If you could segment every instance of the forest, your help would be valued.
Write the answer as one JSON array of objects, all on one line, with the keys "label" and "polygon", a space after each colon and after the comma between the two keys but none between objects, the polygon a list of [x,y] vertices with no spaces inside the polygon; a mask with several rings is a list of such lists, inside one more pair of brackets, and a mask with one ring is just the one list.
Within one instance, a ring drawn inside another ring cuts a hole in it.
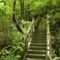
[{"label": "forest", "polygon": [[[46,54],[47,52],[47,51],[50,52],[49,57],[49,59],[47,55],[46,60],[60,60],[60,0],[0,0],[0,60],[37,60],[41,60],[39,59],[41,58],[37,59],[39,57],[35,55],[38,54],[36,53],[37,54],[33,53],[36,54],[31,56],[33,56],[32,58],[29,54],[28,59],[25,59],[28,57],[24,56],[28,54],[27,53],[26,54],[27,50],[31,49],[29,47],[29,44],[32,42],[29,40],[33,40],[33,36],[32,38],[33,34],[35,37],[34,33],[38,33],[36,32],[39,28],[42,31],[46,31],[47,34],[45,36],[47,37],[46,42]],[[48,46],[50,50],[48,51]],[[36,56],[36,59],[34,57]],[[37,42],[36,45],[38,44]],[[45,59],[41,59],[44,60],[45,60]],[[49,31],[49,35],[48,33]],[[50,58],[51,56],[51,59]]]}]

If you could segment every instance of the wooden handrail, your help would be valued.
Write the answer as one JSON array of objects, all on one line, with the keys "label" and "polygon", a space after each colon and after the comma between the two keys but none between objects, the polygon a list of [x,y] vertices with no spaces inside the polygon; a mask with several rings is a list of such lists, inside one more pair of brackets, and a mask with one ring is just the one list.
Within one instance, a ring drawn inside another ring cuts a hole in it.
[{"label": "wooden handrail", "polygon": [[[24,52],[21,60],[25,59],[26,52],[28,48],[29,44],[30,43],[32,34],[34,30],[35,22],[33,17],[32,20],[32,21],[30,26],[26,34],[25,36],[24,34],[24,42],[25,40],[24,44],[25,42]],[[24,58],[23,59],[23,57],[24,57]]]},{"label": "wooden handrail", "polygon": [[51,40],[50,29],[50,22],[48,18],[47,21],[47,59],[52,60],[52,59],[51,52],[52,54],[51,45]]}]

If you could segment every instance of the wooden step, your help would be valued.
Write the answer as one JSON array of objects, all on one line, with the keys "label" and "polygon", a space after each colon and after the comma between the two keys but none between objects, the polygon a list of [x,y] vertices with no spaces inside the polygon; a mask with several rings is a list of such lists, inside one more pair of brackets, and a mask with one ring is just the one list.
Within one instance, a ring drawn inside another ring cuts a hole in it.
[{"label": "wooden step", "polygon": [[46,34],[34,34],[32,37],[34,38],[35,37],[46,37]]},{"label": "wooden step", "polygon": [[46,38],[42,38],[38,37],[39,38],[36,37],[31,39],[34,40],[46,40]]},{"label": "wooden step", "polygon": [[31,41],[28,51],[27,49],[26,59],[24,60],[46,60],[46,51],[47,53],[46,47],[46,43],[47,45],[46,40],[46,32],[42,31],[38,31],[38,30],[34,32],[32,37],[32,41]]},{"label": "wooden step", "polygon": [[36,58],[39,59],[37,58],[44,59],[46,58],[46,55],[44,54],[29,54],[28,53],[27,58]]},{"label": "wooden step", "polygon": [[33,43],[31,42],[30,46],[38,46],[38,47],[42,45],[42,46],[46,46],[46,43]]},{"label": "wooden step", "polygon": [[26,58],[26,60],[47,60],[45,59],[40,59],[30,58]]},{"label": "wooden step", "polygon": [[34,50],[30,49],[29,48],[28,53],[40,54],[46,54],[46,50]]},{"label": "wooden step", "polygon": [[46,35],[46,33],[39,32],[35,32],[34,35]]},{"label": "wooden step", "polygon": [[46,31],[42,31],[38,30],[40,31],[35,31],[35,33],[46,33]]},{"label": "wooden step", "polygon": [[37,39],[39,40],[32,40],[31,43],[46,43],[46,40],[44,40],[40,39],[42,40]]},{"label": "wooden step", "polygon": [[46,40],[46,37],[40,37],[42,38],[38,37],[35,37],[31,39],[34,40]]},{"label": "wooden step", "polygon": [[42,46],[38,47],[40,46],[30,46],[30,49],[35,50],[46,50],[46,47]]}]

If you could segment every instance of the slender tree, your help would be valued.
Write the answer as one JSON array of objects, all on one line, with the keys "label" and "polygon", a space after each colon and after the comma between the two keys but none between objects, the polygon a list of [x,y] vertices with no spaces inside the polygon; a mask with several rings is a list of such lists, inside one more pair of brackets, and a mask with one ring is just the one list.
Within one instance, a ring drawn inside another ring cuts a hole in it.
[{"label": "slender tree", "polygon": [[15,11],[16,1],[17,0],[14,0],[13,3],[13,20],[19,32],[23,33],[23,32],[16,19]]},{"label": "slender tree", "polygon": [[31,20],[30,15],[30,5],[29,3],[27,9],[28,7],[27,11],[28,9],[27,14],[27,16],[30,21],[31,21],[30,18]]},{"label": "slender tree", "polygon": [[24,0],[20,0],[21,12],[21,19],[24,19]]}]

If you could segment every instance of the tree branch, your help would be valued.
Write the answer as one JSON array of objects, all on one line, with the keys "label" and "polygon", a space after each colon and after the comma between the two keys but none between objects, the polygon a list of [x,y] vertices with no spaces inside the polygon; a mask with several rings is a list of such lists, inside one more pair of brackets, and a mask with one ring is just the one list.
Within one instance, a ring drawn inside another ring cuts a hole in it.
[{"label": "tree branch", "polygon": [[16,0],[14,0],[13,5],[13,20],[16,25],[16,29],[17,28],[19,32],[23,33],[22,29],[21,28],[17,22],[16,20],[15,13],[15,12]]}]

